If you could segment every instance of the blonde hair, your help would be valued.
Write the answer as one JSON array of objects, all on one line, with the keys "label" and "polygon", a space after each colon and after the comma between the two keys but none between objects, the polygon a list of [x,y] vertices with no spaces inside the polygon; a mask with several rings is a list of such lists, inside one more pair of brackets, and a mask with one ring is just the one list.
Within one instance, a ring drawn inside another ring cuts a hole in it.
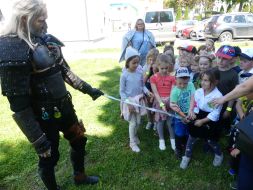
[{"label": "blonde hair", "polygon": [[150,57],[154,57],[155,59],[156,61],[156,59],[159,54],[159,50],[155,48],[152,48],[148,53],[146,57],[146,61],[148,64],[148,60]]},{"label": "blonde hair", "polygon": [[[36,44],[33,43],[31,39],[30,29],[31,23],[35,20],[33,19],[37,18],[47,11],[46,6],[46,4],[41,0],[14,0],[13,4],[12,5],[12,14],[8,21],[7,20],[3,29],[0,34],[1,36],[5,35],[9,35],[11,34],[16,35],[21,39],[22,39],[33,49]],[[26,17],[26,21],[22,20]]]}]

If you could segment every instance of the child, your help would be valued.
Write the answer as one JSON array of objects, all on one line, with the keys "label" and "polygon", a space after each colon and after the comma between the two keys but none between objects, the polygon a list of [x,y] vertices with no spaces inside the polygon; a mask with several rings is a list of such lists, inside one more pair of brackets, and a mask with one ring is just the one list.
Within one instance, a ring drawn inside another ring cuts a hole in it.
[{"label": "child", "polygon": [[231,68],[239,74],[242,70],[239,65],[240,63],[240,58],[239,57],[242,52],[240,47],[237,46],[233,46],[233,47],[235,51],[235,57],[236,57],[235,61],[231,64]]},{"label": "child", "polygon": [[194,111],[196,115],[196,119],[188,124],[189,128],[189,132],[190,134],[187,143],[186,147],[185,156],[184,155],[180,164],[180,168],[186,169],[191,158],[192,154],[193,146],[197,139],[197,138],[201,138],[207,140],[208,144],[213,150],[215,154],[215,157],[213,161],[213,166],[220,166],[222,162],[223,158],[220,147],[217,142],[218,124],[219,117],[222,106],[214,107],[210,104],[213,98],[218,98],[223,96],[216,86],[218,82],[219,78],[219,71],[212,69],[206,71],[201,74],[201,86],[203,87],[195,91],[195,106]]},{"label": "child", "polygon": [[206,44],[206,50],[208,54],[212,54],[215,55],[215,48],[214,44],[215,42],[211,39],[207,39],[206,42],[205,46]]},{"label": "child", "polygon": [[253,50],[251,49],[247,49],[247,50],[242,52],[240,55],[240,66],[242,70],[239,74],[239,84],[240,84],[245,81],[251,76],[248,75],[253,74],[253,60],[250,58],[253,57]]},{"label": "child", "polygon": [[206,54],[207,53],[206,46],[207,45],[203,45],[199,46],[199,47],[197,51],[198,56],[199,55]]},{"label": "child", "polygon": [[173,61],[173,65],[175,65],[175,58],[174,49],[172,45],[166,45],[164,48],[163,53],[166,55],[168,55],[172,56]]},{"label": "child", "polygon": [[[194,106],[194,95],[195,89],[193,83],[189,82],[190,76],[188,69],[185,67],[179,67],[176,72],[176,84],[173,88],[170,97],[170,106],[172,110],[176,112],[176,116],[183,116],[182,120],[177,118],[174,118],[175,135],[176,145],[176,150],[175,152],[178,159],[181,158],[183,149],[184,145],[185,146],[188,136],[188,129],[186,124],[184,124],[185,120],[185,116],[187,116],[187,118],[192,119],[194,116],[193,110]],[[179,115],[179,113],[183,113],[181,114]]]},{"label": "child", "polygon": [[[147,55],[146,65],[143,67],[144,81],[146,87],[150,92],[152,91],[150,82],[150,78],[154,73],[156,69],[155,62],[159,53],[159,51],[155,48],[154,48],[150,50]],[[156,125],[154,121],[154,114],[150,112],[152,111],[147,110],[147,116],[148,122],[146,126],[147,131],[153,127],[154,131],[156,129],[155,125]],[[153,98],[154,97],[150,98],[147,96],[146,98],[148,107],[152,107],[153,103]]]},{"label": "child", "polygon": [[[126,50],[125,58],[126,62],[126,66],[125,64],[126,69],[122,74],[120,80],[120,92],[121,100],[123,101],[127,101],[131,102],[131,101],[138,104],[145,105],[143,98],[143,92],[144,92],[150,96],[152,96],[152,94],[144,87],[143,78],[143,74],[137,70],[139,64],[140,58],[139,54],[137,50],[129,46]],[[139,138],[137,136],[137,131],[140,124],[141,115],[144,115],[146,110],[140,109],[129,104],[124,103],[122,106],[122,111],[125,121],[126,119],[129,123],[129,128],[130,146],[133,152],[140,152],[140,148],[138,146],[139,142]]]},{"label": "child", "polygon": [[197,74],[193,77],[193,81],[192,81],[196,89],[201,88],[200,75],[202,73],[211,68],[212,68],[212,58],[209,57],[211,56],[206,53],[202,53],[202,54],[198,56],[194,56],[196,57],[194,58],[197,63],[198,61],[199,67],[199,74]]},{"label": "child", "polygon": [[[231,70],[231,65],[237,60],[237,56],[234,47],[227,45],[225,45],[220,47],[216,53],[216,55],[218,59],[218,70],[220,74],[220,79],[218,84],[217,87],[222,94],[225,95],[230,92],[235,88],[238,83],[238,74],[232,68]],[[233,110],[235,100],[232,100],[227,103],[223,105],[220,117],[222,124],[221,124],[226,135],[230,133],[230,126],[236,115],[234,108]]]},{"label": "child", "polygon": [[[165,112],[169,111],[169,100],[171,89],[175,82],[175,77],[169,75],[168,72],[170,65],[173,65],[171,57],[164,54],[161,54],[157,57],[156,64],[159,70],[159,72],[153,75],[150,80],[151,82],[151,87],[155,97],[155,108],[164,110]],[[162,114],[156,112],[155,115],[155,119],[157,123],[157,130],[159,137],[159,146],[160,150],[164,150],[166,149],[164,137],[164,130],[163,128],[166,122],[170,135],[171,147],[174,151],[175,147],[175,141],[174,132],[171,126],[171,119],[168,115]]]},{"label": "child", "polygon": [[193,82],[193,78],[196,78],[199,73],[200,69],[199,70],[199,65],[198,60],[195,59],[196,56],[195,56],[190,67],[191,69],[190,77],[190,81]]},{"label": "child", "polygon": [[[187,58],[193,58],[197,52],[197,51],[196,47],[191,45],[186,45],[186,44],[182,46],[179,46],[178,48],[179,52],[179,56],[176,60],[175,67],[174,65],[174,70],[177,70],[178,67],[180,67],[180,58],[182,57],[186,58],[187,66],[187,67],[191,65],[190,64],[188,61],[189,59]],[[185,67],[184,65],[183,67]]]}]

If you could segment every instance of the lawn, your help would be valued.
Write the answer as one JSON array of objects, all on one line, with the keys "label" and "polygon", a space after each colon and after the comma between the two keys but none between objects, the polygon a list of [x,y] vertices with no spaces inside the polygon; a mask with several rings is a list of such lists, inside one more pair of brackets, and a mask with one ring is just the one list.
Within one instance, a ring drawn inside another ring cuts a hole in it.
[{"label": "lawn", "polygon": [[[75,107],[77,114],[84,122],[87,132],[88,138],[86,164],[88,174],[97,174],[101,177],[100,184],[92,186],[74,186],[72,182],[72,170],[69,157],[69,147],[67,141],[61,138],[60,147],[60,152],[61,156],[56,169],[57,182],[61,185],[62,189],[71,190],[85,189],[115,190],[127,189],[132,190],[136,189],[175,190],[218,190],[229,189],[229,184],[232,180],[227,171],[229,167],[227,153],[222,166],[218,168],[212,166],[213,155],[202,153],[202,143],[197,143],[193,158],[188,169],[184,171],[179,168],[180,161],[176,160],[173,152],[170,148],[168,138],[166,141],[167,147],[166,151],[160,151],[158,147],[158,138],[153,131],[149,131],[144,129],[146,119],[144,118],[139,132],[141,152],[138,154],[131,152],[128,146],[128,123],[120,119],[119,114],[119,103],[102,97],[94,101],[88,96],[69,88],[72,94]],[[35,152],[22,133],[13,121],[9,110],[9,106],[5,97],[1,96],[0,101],[1,108],[0,119],[1,123],[0,130],[0,190],[10,190],[14,189],[23,190],[39,190],[44,188],[37,173],[37,158]],[[95,59],[93,60],[80,60],[70,63],[72,70],[82,78],[93,86],[98,87],[108,94],[118,97],[119,80],[121,69],[116,60],[104,59]],[[226,139],[222,139],[223,151],[225,149]]]}]

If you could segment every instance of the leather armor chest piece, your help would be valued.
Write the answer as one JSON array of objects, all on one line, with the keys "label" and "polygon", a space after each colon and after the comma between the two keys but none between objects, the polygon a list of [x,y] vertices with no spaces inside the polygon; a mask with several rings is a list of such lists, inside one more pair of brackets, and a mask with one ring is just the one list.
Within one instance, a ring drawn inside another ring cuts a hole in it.
[{"label": "leather armor chest piece", "polygon": [[[32,89],[32,94],[35,100],[44,101],[53,101],[57,99],[59,99],[65,96],[66,96],[67,92],[65,84],[58,62],[59,57],[55,53],[54,49],[52,49],[48,48],[47,43],[41,39],[36,39],[36,42],[41,45],[38,45],[33,52],[33,61],[32,63],[34,72],[31,79]],[[55,47],[58,48],[60,47]]]},{"label": "leather armor chest piece", "polygon": [[32,67],[30,63],[31,58],[30,49],[28,45],[24,41],[13,35],[0,37],[0,74],[2,93],[5,96],[26,95],[30,93],[30,76],[32,72]]},{"label": "leather armor chest piece", "polygon": [[47,47],[48,46],[42,45],[38,45],[33,52],[33,68],[35,72],[42,72],[47,69],[48,69],[54,65],[55,63],[55,58],[54,56]]}]

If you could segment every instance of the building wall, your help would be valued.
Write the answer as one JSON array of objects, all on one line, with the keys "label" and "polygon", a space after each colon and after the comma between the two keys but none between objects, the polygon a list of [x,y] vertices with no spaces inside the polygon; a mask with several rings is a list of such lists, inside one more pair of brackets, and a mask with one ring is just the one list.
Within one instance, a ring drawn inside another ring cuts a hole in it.
[{"label": "building wall", "polygon": [[76,0],[72,1],[64,0],[43,0],[47,3],[48,13],[48,32],[54,34],[60,39],[64,41],[78,41],[95,40],[103,37],[104,33],[103,29],[104,27],[104,10],[103,12],[104,5],[103,0]]}]

